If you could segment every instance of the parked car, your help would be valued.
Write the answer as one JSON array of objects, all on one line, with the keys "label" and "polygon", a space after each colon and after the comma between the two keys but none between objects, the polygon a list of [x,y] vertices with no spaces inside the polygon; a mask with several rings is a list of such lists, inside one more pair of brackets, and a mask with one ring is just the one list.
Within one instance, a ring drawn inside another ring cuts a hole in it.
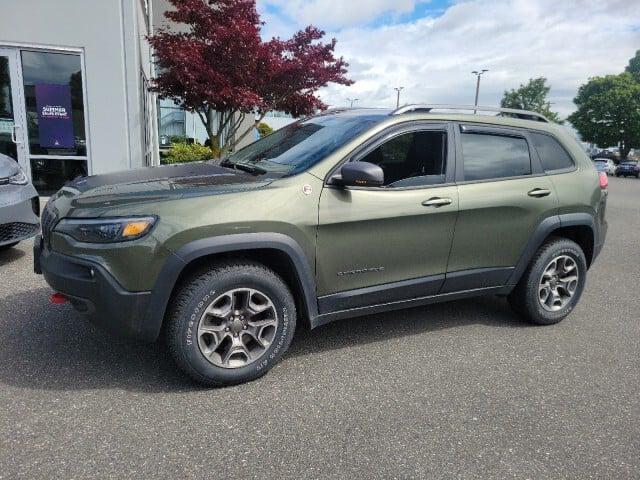
[{"label": "parked car", "polygon": [[67,299],[79,311],[106,329],[147,341],[156,341],[161,331],[177,364],[196,381],[213,386],[236,384],[258,378],[275,365],[287,349],[298,326],[314,328],[335,320],[480,295],[504,295],[518,314],[534,324],[549,325],[562,321],[578,304],[587,275],[605,240],[606,174],[597,174],[579,144],[565,130],[531,112],[483,108],[491,115],[447,113],[441,107],[420,105],[388,110],[350,110],[327,113],[292,124],[218,162],[177,165],[83,178],[61,189],[44,208],[42,237],[35,242],[35,266],[56,293],[55,301]]},{"label": "parked car", "polygon": [[613,160],[605,158],[597,158],[593,160],[597,170],[604,172],[608,175],[614,175],[616,172],[616,166]]},{"label": "parked car", "polygon": [[630,176],[634,176],[639,179],[640,175],[640,168],[637,161],[624,161],[619,164],[616,170],[615,175],[618,177],[623,176],[625,177]]},{"label": "parked car", "polygon": [[13,247],[19,242],[34,236],[39,232],[39,199],[36,191],[16,161],[7,156],[0,154],[0,251]]}]

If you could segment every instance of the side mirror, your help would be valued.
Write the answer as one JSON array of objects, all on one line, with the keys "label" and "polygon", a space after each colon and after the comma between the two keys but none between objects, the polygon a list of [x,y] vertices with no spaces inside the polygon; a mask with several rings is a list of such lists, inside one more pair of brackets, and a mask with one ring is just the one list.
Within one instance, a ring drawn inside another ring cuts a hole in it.
[{"label": "side mirror", "polygon": [[377,165],[367,162],[351,162],[343,165],[339,178],[334,177],[335,183],[345,186],[374,187],[379,187],[384,185],[384,174],[382,169]]}]

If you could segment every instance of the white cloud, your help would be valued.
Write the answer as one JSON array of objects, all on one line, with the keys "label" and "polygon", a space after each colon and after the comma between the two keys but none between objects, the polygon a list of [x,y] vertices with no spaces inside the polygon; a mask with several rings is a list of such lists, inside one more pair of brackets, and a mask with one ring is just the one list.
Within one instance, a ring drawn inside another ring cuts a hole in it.
[{"label": "white cloud", "polygon": [[[361,106],[395,106],[394,86],[404,86],[403,101],[414,102],[469,104],[473,102],[475,79],[470,72],[478,67],[491,69],[483,78],[480,104],[497,105],[504,90],[515,87],[533,77],[546,76],[552,86],[551,97],[555,109],[565,116],[573,110],[572,100],[579,86],[592,76],[620,72],[640,45],[640,0],[470,0],[453,4],[439,17],[427,17],[408,23],[386,25],[378,28],[357,26],[346,28],[330,35],[338,38],[337,53],[351,62],[350,75],[357,83],[349,88],[332,86],[321,91],[324,101],[334,106],[347,105],[346,98],[359,98]],[[288,25],[290,32],[310,21],[326,29],[327,25],[313,19],[316,9],[325,10],[335,9],[336,18],[356,18],[356,11],[382,11],[394,4],[396,14],[411,8],[412,1],[314,0],[307,2],[305,11],[300,0],[285,2],[293,6],[286,7],[284,0],[268,0],[282,2],[283,8],[289,8],[298,25]],[[349,6],[341,10],[335,6],[341,3]],[[280,29],[288,27],[281,22]]]},{"label": "white cloud", "polygon": [[344,0],[261,0],[261,4],[274,6],[278,8],[289,17],[306,24],[318,24],[326,28],[337,28],[365,23],[385,15],[396,16],[413,12],[418,3],[429,3],[429,0],[368,0],[364,1]]}]

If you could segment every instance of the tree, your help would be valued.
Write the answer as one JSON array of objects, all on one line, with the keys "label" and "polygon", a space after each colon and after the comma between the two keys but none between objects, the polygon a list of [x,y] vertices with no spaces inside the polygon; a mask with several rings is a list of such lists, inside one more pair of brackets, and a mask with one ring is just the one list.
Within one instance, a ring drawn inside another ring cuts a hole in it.
[{"label": "tree", "polygon": [[[166,28],[149,37],[159,74],[153,83],[153,89],[162,98],[171,99],[183,108],[197,114],[207,130],[212,151],[226,153],[256,128],[269,111],[278,110],[297,116],[308,115],[327,108],[317,95],[317,91],[331,82],[344,85],[353,84],[346,76],[348,64],[341,58],[334,58],[336,39],[322,44],[324,32],[311,26],[297,33],[289,40],[273,39],[264,42],[260,36],[262,23],[256,9],[255,0],[169,0],[175,10],[166,12],[165,16],[178,27],[175,31]],[[242,127],[247,115],[255,116],[255,121],[243,132]]]},{"label": "tree", "polygon": [[500,105],[504,108],[512,108],[533,111],[541,114],[553,121],[558,123],[562,123],[557,113],[551,111],[551,105],[547,98],[551,88],[546,84],[547,80],[544,76],[536,79],[530,79],[526,85],[520,84],[519,88],[505,91]]},{"label": "tree", "polygon": [[636,80],[640,82],[640,50],[637,50],[635,56],[630,59],[628,65],[625,70],[627,72],[633,74]]},{"label": "tree", "polygon": [[577,130],[585,141],[591,142],[603,147],[614,145],[619,145],[621,158],[626,159],[632,146],[640,146],[640,84],[631,73],[627,72],[619,75],[611,75],[593,78],[580,88],[574,102],[579,109],[567,118]]}]

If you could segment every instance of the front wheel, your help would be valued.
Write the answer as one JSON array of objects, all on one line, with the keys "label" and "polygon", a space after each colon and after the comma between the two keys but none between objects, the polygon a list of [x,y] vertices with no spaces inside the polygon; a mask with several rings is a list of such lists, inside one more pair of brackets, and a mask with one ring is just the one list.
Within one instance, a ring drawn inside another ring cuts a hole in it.
[{"label": "front wheel", "polygon": [[578,244],[568,239],[557,238],[549,241],[540,248],[514,290],[509,296],[509,302],[515,311],[531,322],[540,325],[550,325],[558,323],[568,316],[578,303],[586,283],[587,265],[584,253]]},{"label": "front wheel", "polygon": [[239,384],[259,378],[272,368],[287,350],[292,340],[296,324],[295,302],[287,286],[279,276],[261,264],[243,261],[222,264],[201,270],[184,283],[173,300],[167,319],[167,342],[170,350],[179,367],[196,381],[209,386],[223,386]]}]

